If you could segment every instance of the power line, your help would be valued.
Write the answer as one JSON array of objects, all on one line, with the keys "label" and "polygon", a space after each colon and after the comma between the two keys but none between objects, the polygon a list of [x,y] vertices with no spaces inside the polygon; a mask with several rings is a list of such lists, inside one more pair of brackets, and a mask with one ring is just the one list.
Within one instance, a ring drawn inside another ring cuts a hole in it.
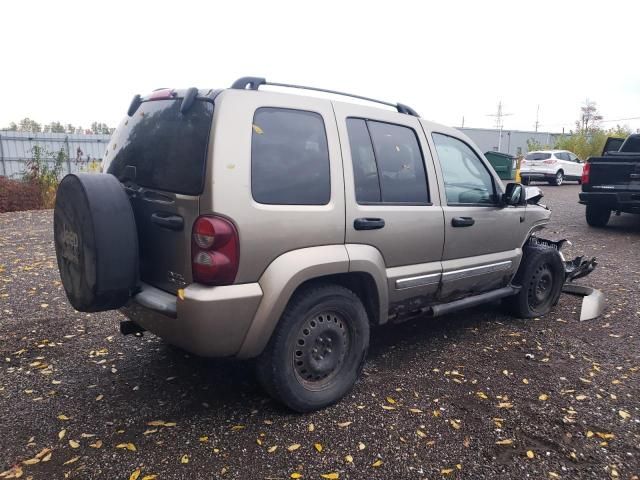
[{"label": "power line", "polygon": [[495,126],[499,131],[498,135],[498,152],[502,151],[501,150],[501,146],[502,132],[504,126],[503,117],[513,115],[512,113],[504,113],[503,110],[501,101],[498,102],[497,112],[494,114],[487,114],[487,116],[495,117],[496,121]]}]

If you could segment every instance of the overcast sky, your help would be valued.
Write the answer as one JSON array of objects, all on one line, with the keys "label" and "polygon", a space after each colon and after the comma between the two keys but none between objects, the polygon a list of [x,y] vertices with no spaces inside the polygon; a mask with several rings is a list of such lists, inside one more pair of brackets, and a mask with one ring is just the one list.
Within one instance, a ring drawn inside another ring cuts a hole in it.
[{"label": "overcast sky", "polygon": [[[161,87],[227,87],[239,76],[256,75],[275,81],[325,87],[408,104],[427,119],[449,125],[478,127],[492,127],[499,99],[504,103],[504,128],[533,130],[540,104],[540,131],[560,131],[573,128],[580,106],[587,97],[596,101],[606,121],[640,116],[640,68],[637,63],[639,34],[640,2],[544,1],[402,1],[241,1],[233,2],[157,1],[41,1],[13,0],[2,3],[0,128],[27,116],[44,123],[54,120],[88,127],[94,119],[115,126],[124,114],[133,95]],[[640,119],[618,122],[640,129]]]}]

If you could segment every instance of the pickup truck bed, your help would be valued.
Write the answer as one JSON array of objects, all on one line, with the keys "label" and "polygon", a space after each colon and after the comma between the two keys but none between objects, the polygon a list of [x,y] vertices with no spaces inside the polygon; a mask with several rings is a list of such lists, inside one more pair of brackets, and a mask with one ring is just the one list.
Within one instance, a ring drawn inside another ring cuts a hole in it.
[{"label": "pickup truck bed", "polygon": [[618,151],[606,152],[602,157],[592,157],[588,159],[584,169],[582,185],[582,191],[580,195],[580,203],[587,206],[586,212],[587,222],[593,226],[604,226],[608,221],[611,211],[640,214],[640,135],[632,135],[627,138]]}]

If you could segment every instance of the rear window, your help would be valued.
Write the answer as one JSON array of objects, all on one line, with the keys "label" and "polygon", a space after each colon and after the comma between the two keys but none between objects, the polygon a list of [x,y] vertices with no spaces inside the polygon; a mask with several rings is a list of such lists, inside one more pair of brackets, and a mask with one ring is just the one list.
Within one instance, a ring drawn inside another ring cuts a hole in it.
[{"label": "rear window", "polygon": [[525,159],[528,160],[544,160],[552,158],[550,153],[530,153],[526,155]]},{"label": "rear window", "polygon": [[136,170],[135,182],[140,186],[182,194],[195,195],[202,193],[207,149],[213,114],[213,104],[205,101],[196,101],[186,114],[180,113],[181,99],[145,101],[131,118],[127,118],[119,127],[112,140],[113,152],[107,171],[120,179],[127,166],[133,166]]}]

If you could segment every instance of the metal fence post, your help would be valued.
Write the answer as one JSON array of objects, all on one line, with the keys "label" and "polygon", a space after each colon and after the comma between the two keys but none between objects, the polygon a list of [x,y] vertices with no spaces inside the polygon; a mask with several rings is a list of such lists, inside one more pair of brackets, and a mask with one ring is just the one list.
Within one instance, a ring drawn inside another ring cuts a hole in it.
[{"label": "metal fence post", "polygon": [[2,175],[7,177],[6,172],[6,168],[4,156],[4,151],[2,141],[2,136],[0,133],[0,163],[2,166]]},{"label": "metal fence post", "polygon": [[71,172],[70,156],[69,143],[68,135],[66,136],[65,137],[65,141],[64,141],[66,149],[67,159],[67,174],[70,174]]}]

